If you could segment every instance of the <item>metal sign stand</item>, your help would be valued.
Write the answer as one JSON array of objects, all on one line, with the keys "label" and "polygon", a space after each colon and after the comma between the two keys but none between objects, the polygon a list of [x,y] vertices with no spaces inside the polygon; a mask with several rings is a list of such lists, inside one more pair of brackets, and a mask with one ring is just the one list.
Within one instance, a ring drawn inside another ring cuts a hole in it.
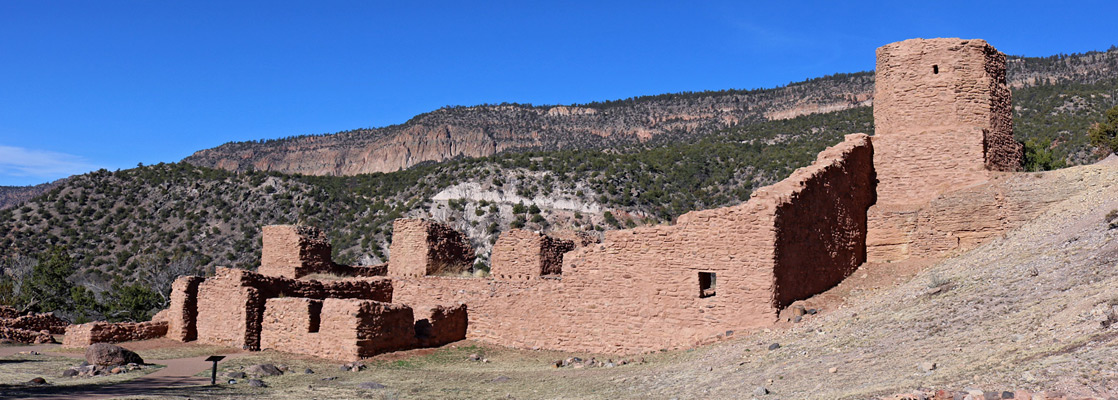
[{"label": "metal sign stand", "polygon": [[211,385],[216,385],[217,363],[221,360],[225,358],[225,356],[213,355],[204,360],[208,362],[213,362],[211,378]]}]

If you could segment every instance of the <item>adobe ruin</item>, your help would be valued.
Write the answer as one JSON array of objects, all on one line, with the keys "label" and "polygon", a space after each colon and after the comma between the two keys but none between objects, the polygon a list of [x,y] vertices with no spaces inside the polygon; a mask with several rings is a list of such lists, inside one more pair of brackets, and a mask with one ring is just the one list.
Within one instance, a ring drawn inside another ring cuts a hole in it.
[{"label": "adobe ruin", "polygon": [[[874,111],[875,166],[878,172],[880,201],[870,211],[869,260],[877,262],[897,261],[912,258],[935,258],[951,252],[967,250],[1032,218],[1036,212],[1025,207],[1030,197],[984,184],[1021,168],[1023,157],[1022,145],[1014,140],[1011,96],[1006,80],[1005,56],[983,40],[942,39],[910,39],[877,48]],[[974,201],[958,202],[962,196]]]},{"label": "adobe ruin", "polygon": [[[878,50],[877,135],[851,134],[781,182],[756,190],[749,201],[739,205],[684,214],[674,224],[609,231],[599,244],[577,233],[561,239],[523,230],[505,231],[493,246],[491,276],[478,278],[467,274],[475,255],[464,235],[441,223],[416,219],[395,220],[388,265],[369,267],[338,266],[330,258],[330,245],[318,229],[294,226],[265,226],[261,267],[257,272],[221,268],[210,278],[185,277],[175,282],[171,308],[160,315],[171,338],[257,350],[267,348],[351,360],[395,350],[440,345],[465,338],[511,347],[609,353],[631,353],[686,347],[719,339],[739,330],[773,325],[781,308],[834,287],[867,260],[901,259],[916,254],[937,254],[961,247],[960,231],[976,233],[976,242],[1002,233],[1014,218],[988,225],[972,224],[951,234],[928,233],[927,220],[950,219],[976,210],[956,206],[950,199],[979,196],[1004,202],[1015,197],[981,184],[1020,165],[1020,147],[1012,139],[1009,92],[1005,85],[1004,57],[982,40],[918,39],[887,45]],[[326,283],[308,279],[318,273],[351,277]],[[1013,206],[981,221],[1024,207]]]}]

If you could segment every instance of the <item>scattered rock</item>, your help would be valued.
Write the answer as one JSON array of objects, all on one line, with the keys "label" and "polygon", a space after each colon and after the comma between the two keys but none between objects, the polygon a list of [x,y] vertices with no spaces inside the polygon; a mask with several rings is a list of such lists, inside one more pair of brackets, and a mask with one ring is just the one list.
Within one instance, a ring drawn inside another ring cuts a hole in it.
[{"label": "scattered rock", "polygon": [[304,371],[305,374],[314,374],[314,371],[312,369],[308,368],[307,367]]},{"label": "scattered rock", "polygon": [[266,388],[267,386],[264,382],[258,379],[250,379],[249,381],[248,379],[248,384],[252,387]]},{"label": "scattered rock", "polygon": [[799,323],[801,322],[803,317],[799,315],[796,315],[798,316],[793,317],[793,323]]},{"label": "scattered rock", "polygon": [[812,308],[806,310],[807,314],[812,315],[814,315],[818,313],[818,310],[814,308]]},{"label": "scattered rock", "polygon": [[125,369],[118,366],[111,369],[110,372],[112,374],[118,374],[126,371],[125,370]]},{"label": "scattered rock", "polygon": [[768,346],[768,350],[772,351],[778,349],[782,346],[778,343],[773,343]]},{"label": "scattered rock", "polygon": [[758,386],[753,392],[754,395],[758,396],[762,396],[766,395],[770,393],[768,389],[762,386]]},{"label": "scattered rock", "polygon": [[81,373],[76,369],[73,368],[63,371],[62,376],[65,377],[75,377],[79,375]]},{"label": "scattered rock", "polygon": [[376,382],[363,382],[356,385],[360,388],[373,390],[386,388],[387,387],[383,385]]},{"label": "scattered rock", "polygon": [[833,374],[838,372],[838,368],[837,367],[833,367],[829,369],[828,372]]},{"label": "scattered rock", "polygon": [[47,381],[43,378],[41,377],[37,377],[32,379],[27,383],[34,385],[46,385]]},{"label": "scattered rock", "polygon": [[[256,377],[273,376],[278,376],[284,373],[273,364],[259,364],[248,367],[246,370],[247,374],[252,375]],[[251,379],[250,382],[251,385]]]},{"label": "scattered rock", "polygon": [[922,362],[919,366],[920,369],[925,372],[930,372],[936,369],[938,365],[936,363],[932,362]]},{"label": "scattered rock", "polygon": [[237,382],[237,380],[235,379],[230,379],[226,382],[229,384],[236,384]]},{"label": "scattered rock", "polygon": [[246,374],[244,372],[236,371],[234,372],[228,372],[225,374],[227,378],[242,379],[246,378]]},{"label": "scattered rock", "polygon": [[338,377],[334,376],[329,377],[323,378],[320,380],[325,381],[332,381],[338,379]]},{"label": "scattered rock", "polygon": [[122,347],[106,343],[96,343],[86,348],[85,355],[85,359],[89,364],[106,366],[125,365],[131,363],[140,364],[144,363],[143,359],[136,353]]},{"label": "scattered rock", "polygon": [[475,353],[468,356],[468,359],[472,361],[479,361],[483,358],[480,355]]},{"label": "scattered rock", "polygon": [[804,306],[800,305],[794,305],[792,309],[792,315],[795,316],[802,316],[806,314],[806,309]]},{"label": "scattered rock", "polygon": [[357,372],[365,369],[366,367],[364,363],[360,362],[355,362],[351,363],[344,364],[339,368],[343,371]]}]

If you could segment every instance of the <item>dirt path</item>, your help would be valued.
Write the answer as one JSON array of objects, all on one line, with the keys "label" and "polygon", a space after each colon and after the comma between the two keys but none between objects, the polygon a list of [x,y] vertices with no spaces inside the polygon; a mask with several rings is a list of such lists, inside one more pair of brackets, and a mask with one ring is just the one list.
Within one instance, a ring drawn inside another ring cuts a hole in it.
[{"label": "dirt path", "polygon": [[[80,398],[87,399],[110,398],[143,395],[156,395],[166,389],[184,386],[207,386],[198,390],[206,391],[211,378],[195,376],[199,373],[211,369],[213,364],[205,361],[206,356],[184,358],[145,360],[149,364],[165,365],[166,367],[140,377],[116,384],[86,384],[59,386],[29,386],[6,391],[3,397],[41,399],[67,399]],[[0,357],[10,356],[24,352],[33,351],[47,355],[81,359],[83,355],[75,353],[60,353],[52,351],[60,347],[56,344],[48,345],[0,347]],[[242,356],[244,354],[228,354],[226,359]]]}]

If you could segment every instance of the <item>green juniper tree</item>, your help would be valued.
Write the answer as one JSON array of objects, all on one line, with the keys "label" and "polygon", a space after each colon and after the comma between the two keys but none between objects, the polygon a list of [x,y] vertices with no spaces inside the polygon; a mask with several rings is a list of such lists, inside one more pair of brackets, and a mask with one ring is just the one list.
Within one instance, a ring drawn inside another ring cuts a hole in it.
[{"label": "green juniper tree", "polygon": [[1091,127],[1088,132],[1088,135],[1092,145],[1108,150],[1113,153],[1118,154],[1118,106],[1115,106],[1105,111],[1106,121],[1098,123]]}]

